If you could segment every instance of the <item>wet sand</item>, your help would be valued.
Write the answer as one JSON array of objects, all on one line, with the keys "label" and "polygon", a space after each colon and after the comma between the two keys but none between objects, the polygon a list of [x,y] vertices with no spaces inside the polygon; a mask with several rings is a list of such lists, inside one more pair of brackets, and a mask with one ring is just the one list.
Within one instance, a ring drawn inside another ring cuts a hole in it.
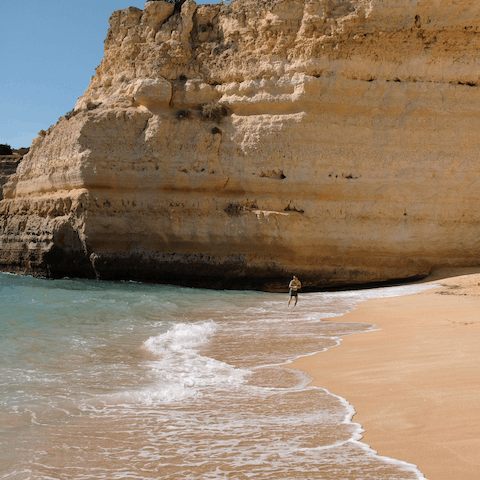
[{"label": "wet sand", "polygon": [[480,472],[480,269],[444,269],[436,271],[422,283],[434,283],[442,286],[422,293],[408,296],[371,300],[361,304],[353,311],[336,321],[375,323],[380,330],[350,336],[345,338],[340,346],[316,355],[299,359],[288,366],[305,371],[314,379],[312,384],[324,388],[347,399],[354,407],[357,413],[352,420],[361,424],[364,429],[364,441],[380,454],[416,464],[428,480],[479,480]]}]

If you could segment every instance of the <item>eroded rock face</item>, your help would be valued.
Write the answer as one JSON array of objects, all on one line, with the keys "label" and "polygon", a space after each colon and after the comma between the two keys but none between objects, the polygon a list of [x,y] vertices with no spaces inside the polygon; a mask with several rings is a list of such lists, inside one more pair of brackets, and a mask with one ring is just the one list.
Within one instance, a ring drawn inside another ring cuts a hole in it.
[{"label": "eroded rock face", "polygon": [[27,148],[22,148],[22,149],[10,151],[8,155],[0,155],[0,200],[4,199],[3,198],[3,185],[7,182],[11,175],[15,173],[18,166],[24,155],[29,152]]},{"label": "eroded rock face", "polygon": [[131,279],[222,287],[279,288],[294,273],[309,287],[372,282],[426,275],[436,266],[480,264],[480,201],[478,152],[480,95],[479,70],[480,5],[474,1],[406,2],[368,0],[238,0],[228,5],[198,5],[189,0],[177,12],[170,3],[148,1],[143,11],[134,7],[113,13],[105,44],[105,57],[73,113],[33,141],[31,149],[5,187],[5,198],[0,204],[0,269],[52,276],[82,276],[109,279]]}]

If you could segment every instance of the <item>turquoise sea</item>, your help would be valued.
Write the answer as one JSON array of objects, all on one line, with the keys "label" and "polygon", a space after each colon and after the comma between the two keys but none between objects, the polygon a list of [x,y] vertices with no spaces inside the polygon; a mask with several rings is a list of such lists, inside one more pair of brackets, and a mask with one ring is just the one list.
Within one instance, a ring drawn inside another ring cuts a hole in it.
[{"label": "turquoise sea", "polygon": [[362,428],[351,420],[355,409],[343,399],[323,389],[308,386],[310,378],[302,372],[281,367],[293,359],[338,346],[342,338],[375,326],[325,321],[353,309],[358,302],[373,298],[411,294],[429,287],[417,285],[350,291],[300,294],[298,307],[287,308],[287,295],[245,291],[217,291],[134,283],[114,283],[84,280],[48,280],[0,273],[0,479],[30,480],[69,479],[282,479],[403,480],[424,478],[414,465],[380,456],[360,441]]}]

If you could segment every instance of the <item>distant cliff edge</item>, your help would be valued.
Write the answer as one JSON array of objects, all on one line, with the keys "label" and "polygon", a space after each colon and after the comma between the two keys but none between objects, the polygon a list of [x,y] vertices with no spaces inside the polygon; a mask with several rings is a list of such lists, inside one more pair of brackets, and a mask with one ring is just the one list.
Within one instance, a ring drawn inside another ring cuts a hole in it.
[{"label": "distant cliff edge", "polygon": [[11,149],[10,145],[2,144],[0,146],[0,200],[4,199],[3,198],[3,185],[7,182],[11,175],[15,173],[18,166],[23,157],[30,150],[27,148],[15,149]]},{"label": "distant cliff edge", "polygon": [[308,288],[358,284],[427,275],[435,266],[480,266],[480,4],[472,0],[399,2],[392,0],[237,0],[227,5],[198,5],[189,0],[179,8],[164,1],[147,1],[144,10],[132,7],[112,13],[105,43],[105,56],[89,86],[72,111],[34,140],[28,153],[3,188],[5,197],[0,203],[0,270],[53,277],[71,276],[117,280],[126,279],[200,286],[278,289],[295,273]]}]

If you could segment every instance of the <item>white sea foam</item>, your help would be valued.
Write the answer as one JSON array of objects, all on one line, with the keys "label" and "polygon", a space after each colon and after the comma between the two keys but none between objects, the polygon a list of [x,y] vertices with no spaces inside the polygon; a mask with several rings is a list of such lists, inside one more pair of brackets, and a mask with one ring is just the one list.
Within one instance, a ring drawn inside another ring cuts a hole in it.
[{"label": "white sea foam", "polygon": [[129,402],[151,405],[158,403],[178,402],[187,398],[201,396],[204,389],[209,388],[218,388],[226,386],[237,386],[243,383],[247,370],[234,368],[226,363],[199,354],[198,350],[215,332],[218,326],[211,320],[197,323],[182,323],[173,325],[168,331],[151,337],[144,342],[144,347],[158,358],[149,362],[149,367],[154,374],[155,382],[147,387],[132,391],[123,392],[112,397],[108,400],[122,403]]},{"label": "white sea foam", "polygon": [[209,337],[215,333],[216,329],[216,325],[211,319],[210,321],[198,323],[182,323],[173,325],[171,329],[166,332],[150,338],[144,342],[145,346],[156,355],[163,355],[174,352],[190,352],[203,343],[208,340]]}]

